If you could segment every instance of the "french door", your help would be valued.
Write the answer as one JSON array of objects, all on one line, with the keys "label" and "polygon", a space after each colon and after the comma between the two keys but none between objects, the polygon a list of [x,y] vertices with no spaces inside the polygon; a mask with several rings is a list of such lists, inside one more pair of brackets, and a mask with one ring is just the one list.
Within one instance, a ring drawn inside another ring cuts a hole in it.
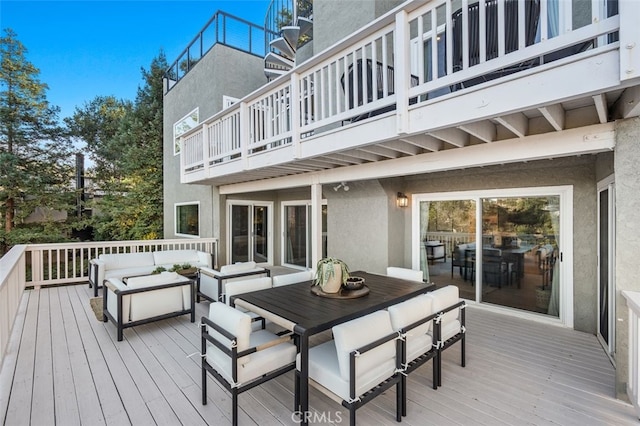
[{"label": "french door", "polygon": [[[573,317],[572,260],[572,188],[567,186],[537,188],[521,188],[430,194],[417,194],[413,195],[412,246],[413,268],[422,270],[427,279],[439,286],[454,285],[458,287],[461,297],[483,303],[530,312],[538,317],[572,326]],[[429,259],[428,250],[435,245],[444,247],[445,258]]]},{"label": "french door", "polygon": [[[312,268],[311,249],[311,243],[312,239],[311,230],[311,206],[309,201],[292,201],[282,203],[282,226],[283,232],[282,249],[282,265],[298,268]],[[322,257],[326,257],[326,241],[327,205],[323,202],[322,211],[322,234],[323,238],[322,251],[323,249]]]},{"label": "french door", "polygon": [[273,203],[238,201],[228,201],[228,215],[229,219],[227,245],[229,263],[252,261],[261,264],[273,264],[273,247],[272,236],[273,224],[272,213]]},{"label": "french door", "polygon": [[615,297],[616,293],[614,267],[615,257],[615,205],[613,176],[598,183],[598,338],[609,356],[614,361],[615,335]]}]

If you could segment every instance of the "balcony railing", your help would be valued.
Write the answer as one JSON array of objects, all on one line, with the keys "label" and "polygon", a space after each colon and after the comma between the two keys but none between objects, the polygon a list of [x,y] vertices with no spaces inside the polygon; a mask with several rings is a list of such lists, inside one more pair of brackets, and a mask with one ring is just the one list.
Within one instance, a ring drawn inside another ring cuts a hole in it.
[{"label": "balcony railing", "polygon": [[21,245],[14,247],[0,259],[0,366],[1,366],[16,315],[19,309],[21,299],[25,288],[78,283],[88,283],[89,261],[103,253],[125,253],[181,249],[194,249],[210,253],[213,257],[213,264],[217,266],[217,239],[213,238],[195,239],[153,240],[48,244]]},{"label": "balcony railing", "polygon": [[240,18],[228,14],[218,10],[199,32],[191,42],[165,72],[166,83],[165,88],[165,93],[172,89],[200,60],[213,46],[219,43],[261,57],[265,55],[264,43],[265,35],[264,28]]},{"label": "balcony railing", "polygon": [[628,311],[628,367],[627,394],[637,413],[640,418],[640,292],[628,291],[622,291],[622,294],[626,300]]},{"label": "balcony railing", "polygon": [[217,167],[242,158],[245,169],[251,157],[288,146],[293,149],[288,161],[298,157],[300,144],[311,143],[315,136],[377,116],[394,113],[399,117],[408,116],[408,111],[433,102],[435,98],[460,96],[472,87],[560,61],[567,63],[594,54],[618,48],[619,17],[616,10],[603,11],[604,1],[578,3],[584,10],[571,10],[573,2],[550,0],[487,0],[484,7],[470,0],[440,0],[421,5],[407,4],[416,9],[391,12],[353,35],[243,99],[238,103],[206,120],[182,138],[182,182],[193,181],[192,172]]}]

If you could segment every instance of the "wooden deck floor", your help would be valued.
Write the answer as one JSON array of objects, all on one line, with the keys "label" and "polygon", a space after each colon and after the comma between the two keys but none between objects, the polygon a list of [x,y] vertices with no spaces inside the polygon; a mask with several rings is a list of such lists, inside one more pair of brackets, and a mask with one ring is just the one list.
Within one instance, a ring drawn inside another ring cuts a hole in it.
[{"label": "wooden deck floor", "polygon": [[[200,400],[200,372],[198,356],[187,357],[199,351],[199,328],[185,316],[127,330],[124,341],[116,342],[114,325],[98,322],[89,305],[90,294],[86,285],[26,291],[7,357],[0,373],[0,414],[5,425],[98,425],[102,424],[221,425],[230,423],[230,397],[215,381],[210,380],[209,403],[204,407]],[[594,336],[469,307],[467,311],[467,368],[459,367],[459,344],[445,352],[443,363],[443,386],[437,391],[431,390],[431,363],[410,376],[408,383],[408,415],[402,425],[510,425],[533,424],[578,425],[638,425],[632,406],[614,398],[614,370]],[[240,396],[240,425],[292,425],[293,374],[289,373]],[[357,412],[360,425],[393,425],[395,393],[391,390]],[[347,411],[312,388],[310,403],[318,415],[315,423],[347,424]],[[208,304],[199,304],[200,317]]]}]

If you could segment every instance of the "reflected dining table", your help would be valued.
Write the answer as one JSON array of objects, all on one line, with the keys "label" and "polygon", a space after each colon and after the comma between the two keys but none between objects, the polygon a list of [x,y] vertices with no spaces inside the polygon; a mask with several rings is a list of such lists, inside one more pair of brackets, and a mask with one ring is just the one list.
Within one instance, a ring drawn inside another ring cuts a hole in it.
[{"label": "reflected dining table", "polygon": [[308,373],[309,337],[330,329],[334,326],[369,314],[435,289],[435,285],[412,281],[360,271],[353,271],[350,275],[364,278],[369,291],[365,296],[357,298],[329,298],[316,295],[311,292],[312,281],[241,294],[231,300],[236,305],[252,311],[277,324],[293,332],[299,338],[300,362],[300,383],[299,396],[300,406],[296,407],[302,424],[307,424],[311,416],[309,409],[309,378]]}]

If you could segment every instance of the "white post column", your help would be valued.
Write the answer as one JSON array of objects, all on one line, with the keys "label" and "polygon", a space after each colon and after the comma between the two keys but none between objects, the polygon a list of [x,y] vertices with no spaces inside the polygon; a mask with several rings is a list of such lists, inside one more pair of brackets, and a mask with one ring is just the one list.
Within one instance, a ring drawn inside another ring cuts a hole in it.
[{"label": "white post column", "polygon": [[323,239],[322,230],[322,185],[316,181],[311,186],[311,263],[314,274],[317,262],[322,258],[322,243]]}]

